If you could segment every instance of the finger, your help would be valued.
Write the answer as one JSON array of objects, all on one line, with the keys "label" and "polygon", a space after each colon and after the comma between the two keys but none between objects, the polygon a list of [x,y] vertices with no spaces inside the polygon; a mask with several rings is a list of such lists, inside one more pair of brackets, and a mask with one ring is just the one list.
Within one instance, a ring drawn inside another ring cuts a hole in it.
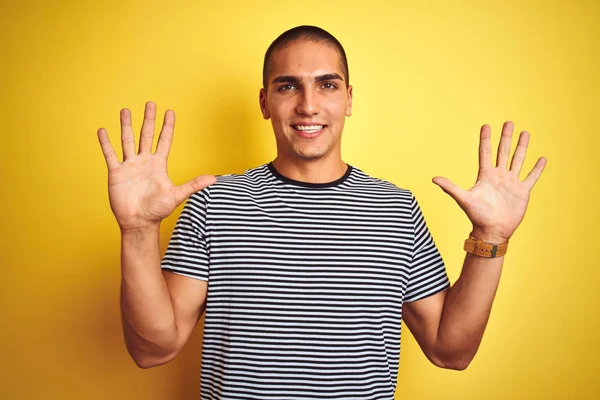
[{"label": "finger", "polygon": [[479,169],[492,166],[491,145],[491,129],[489,125],[483,125],[480,130],[479,158]]},{"label": "finger", "polygon": [[502,133],[498,149],[496,166],[506,168],[508,160],[510,153],[511,142],[514,125],[511,121],[508,121],[503,124]]},{"label": "finger", "polygon": [[175,114],[173,110],[167,110],[165,113],[163,125],[160,134],[157,146],[156,153],[166,158],[168,155],[170,150],[173,137],[174,128],[175,120]]},{"label": "finger", "polygon": [[447,178],[439,177],[434,177],[432,181],[437,185],[445,192],[453,198],[461,208],[465,209],[467,201],[468,192],[456,185]]},{"label": "finger", "polygon": [[531,191],[533,187],[541,175],[547,163],[547,159],[544,157],[539,158],[531,172],[529,173],[524,182],[530,191]]},{"label": "finger", "polygon": [[114,149],[111,144],[107,133],[104,128],[100,128],[97,132],[97,134],[107,166],[109,170],[115,169],[119,167],[119,161],[116,154]]},{"label": "finger", "polygon": [[156,105],[152,102],[147,102],[146,105],[144,115],[144,120],[142,126],[140,135],[140,139],[139,154],[147,154],[151,153],[152,146],[154,135],[156,112]]},{"label": "finger", "polygon": [[215,183],[217,179],[212,175],[204,175],[196,178],[186,183],[174,188],[175,201],[178,206],[184,202],[188,197],[197,192]]},{"label": "finger", "polygon": [[523,131],[520,135],[519,140],[511,161],[510,171],[514,173],[519,176],[523,163],[525,159],[527,149],[530,137],[529,132]]},{"label": "finger", "polygon": [[126,109],[122,109],[120,113],[121,137],[122,146],[123,152],[123,156],[124,160],[135,156],[135,141],[132,126],[131,118],[131,114],[130,110]]}]

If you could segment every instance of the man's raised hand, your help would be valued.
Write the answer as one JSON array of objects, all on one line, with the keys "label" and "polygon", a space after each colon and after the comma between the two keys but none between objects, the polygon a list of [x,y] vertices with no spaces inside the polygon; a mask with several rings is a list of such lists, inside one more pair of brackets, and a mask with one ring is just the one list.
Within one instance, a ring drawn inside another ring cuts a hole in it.
[{"label": "man's raised hand", "polygon": [[192,194],[214,183],[217,179],[211,175],[203,175],[179,186],[174,186],[167,174],[167,161],[174,132],[175,114],[171,109],[166,111],[155,153],[152,153],[156,114],[156,105],[149,101],[146,105],[139,141],[139,151],[135,152],[135,140],[132,127],[130,110],[122,109],[120,115],[123,162],[119,161],[105,129],[100,128],[97,133],[108,169],[108,188],[111,208],[122,231],[146,229],[160,224],[161,220],[167,217]]},{"label": "man's raised hand", "polygon": [[477,238],[492,243],[504,243],[510,238],[524,217],[527,207],[531,190],[540,176],[547,162],[544,157],[539,158],[536,164],[525,179],[521,181],[519,176],[525,157],[530,136],[528,132],[521,132],[517,146],[512,158],[510,169],[508,165],[513,129],[513,123],[509,121],[504,123],[498,150],[496,166],[492,165],[491,145],[490,141],[491,129],[487,124],[482,127],[480,133],[479,162],[479,170],[476,183],[470,190],[466,191],[456,185],[446,178],[438,177],[433,178],[433,182],[439,186],[454,199],[465,212],[473,225],[472,235]]}]

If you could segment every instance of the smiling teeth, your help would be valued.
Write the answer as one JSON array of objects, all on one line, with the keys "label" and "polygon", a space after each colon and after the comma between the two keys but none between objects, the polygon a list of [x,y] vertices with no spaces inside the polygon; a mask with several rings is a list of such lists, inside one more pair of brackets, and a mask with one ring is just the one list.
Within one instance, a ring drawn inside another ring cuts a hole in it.
[{"label": "smiling teeth", "polygon": [[294,126],[297,130],[310,132],[311,131],[317,131],[323,128],[323,125],[309,125],[311,126],[303,125],[296,125]]}]

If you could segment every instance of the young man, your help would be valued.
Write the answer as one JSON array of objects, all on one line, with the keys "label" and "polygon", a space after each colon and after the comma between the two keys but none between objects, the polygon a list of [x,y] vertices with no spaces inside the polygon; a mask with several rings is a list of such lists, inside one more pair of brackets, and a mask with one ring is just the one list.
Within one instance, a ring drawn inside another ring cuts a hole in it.
[{"label": "young man", "polygon": [[[123,163],[119,162],[103,128],[97,132],[108,165],[110,204],[122,231],[122,289],[121,304],[126,345],[137,365],[146,368],[166,363],[178,354],[206,308],[200,397],[204,399],[393,399],[400,352],[400,326],[403,317],[430,362],[444,368],[465,369],[474,356],[482,337],[496,291],[508,241],[525,214],[530,192],[547,162],[542,157],[524,181],[518,180],[530,134],[522,131],[511,165],[507,168],[513,124],[504,124],[495,168],[491,165],[490,128],[484,124],[480,134],[480,163],[478,181],[468,192],[437,176],[433,181],[456,200],[474,225],[465,247],[467,254],[460,278],[451,288],[443,264],[412,192],[371,177],[341,160],[341,139],[345,118],[351,114],[352,96],[345,52],[337,40],[321,28],[302,26],[283,33],[267,50],[259,103],[264,117],[271,120],[277,143],[277,157],[273,162],[234,176],[202,176],[175,188],[166,174],[167,157],[173,133],[174,113],[167,110],[155,154],[151,153],[156,105],[148,102],[136,155],[129,110],[121,111]],[[188,198],[161,264],[159,249],[159,224]]]}]

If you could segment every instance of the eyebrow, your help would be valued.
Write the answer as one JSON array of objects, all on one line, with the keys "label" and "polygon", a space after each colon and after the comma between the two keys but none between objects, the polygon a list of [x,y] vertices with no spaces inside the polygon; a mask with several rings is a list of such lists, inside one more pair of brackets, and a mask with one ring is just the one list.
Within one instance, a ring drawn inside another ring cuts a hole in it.
[{"label": "eyebrow", "polygon": [[335,73],[329,73],[331,74],[327,74],[319,76],[318,75],[315,79],[315,82],[320,82],[330,80],[339,80],[344,81],[344,80],[339,74]]},{"label": "eyebrow", "polygon": [[[280,76],[276,77],[272,80],[272,83],[291,83],[299,85],[302,81],[300,77],[289,75]],[[344,81],[340,75],[336,73],[323,74],[325,75],[316,76],[314,79],[315,82],[320,82],[330,80],[339,80]]]}]

